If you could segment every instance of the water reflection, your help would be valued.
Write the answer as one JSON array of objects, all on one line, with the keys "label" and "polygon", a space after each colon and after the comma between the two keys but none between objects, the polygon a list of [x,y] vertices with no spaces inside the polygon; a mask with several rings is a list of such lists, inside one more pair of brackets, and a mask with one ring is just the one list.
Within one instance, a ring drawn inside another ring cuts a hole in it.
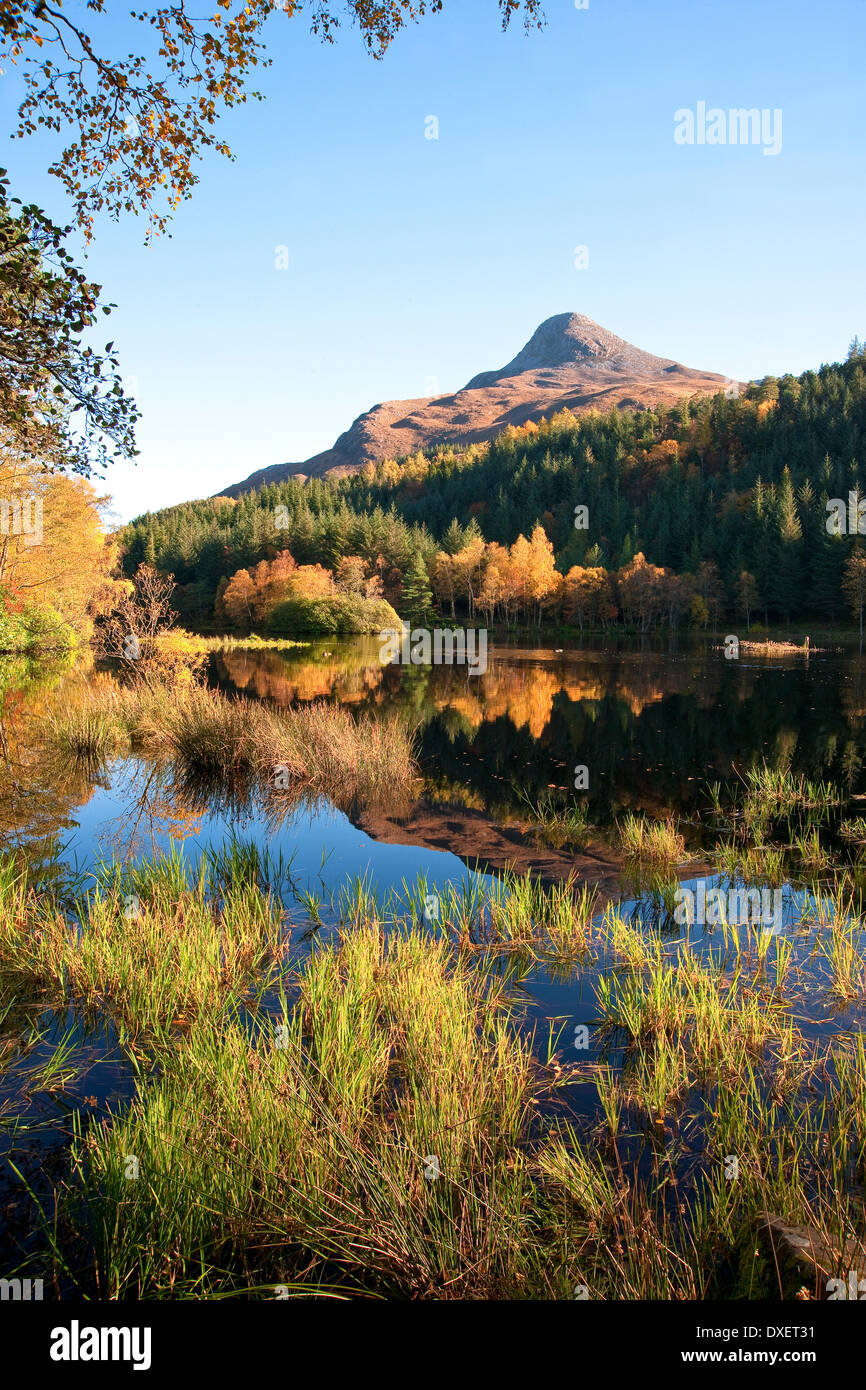
[{"label": "water reflection", "polygon": [[[707,781],[731,782],[747,766],[761,762],[835,782],[850,796],[862,795],[866,682],[863,664],[856,656],[832,654],[778,661],[730,660],[708,646],[681,650],[493,648],[486,673],[471,677],[465,668],[381,666],[375,638],[337,644],[316,643],[290,652],[228,652],[212,659],[210,679],[222,689],[286,706],[320,700],[348,705],[359,712],[398,712],[415,726],[424,793],[418,808],[386,808],[378,829],[393,841],[413,818],[431,823],[434,808],[461,808],[465,838],[480,833],[481,820],[503,827],[526,821],[526,798],[552,792],[565,802],[580,799],[593,825],[603,830],[629,810],[689,817]],[[250,788],[202,787],[167,769],[125,759],[108,771],[71,763],[50,753],[44,730],[54,710],[75,700],[87,686],[112,679],[84,660],[67,667],[7,661],[2,670],[0,832],[8,843],[39,842],[47,859],[70,839],[85,839],[96,813],[87,813],[93,798],[115,824],[104,843],[133,852],[165,837],[199,837],[205,820],[232,826],[260,822],[265,836],[280,836],[280,819],[293,815],[294,798],[256,797]],[[352,818],[375,836],[378,824],[362,808],[352,808]],[[588,768],[589,789],[574,792],[575,765]],[[423,843],[421,827],[406,836]]]},{"label": "water reflection", "polygon": [[486,674],[470,677],[464,668],[380,666],[376,641],[361,640],[329,648],[319,643],[300,653],[228,653],[214,661],[214,679],[222,686],[285,705],[322,698],[368,710],[399,708],[419,724],[421,761],[430,792],[497,815],[518,814],[523,792],[552,788],[571,794],[575,764],[587,765],[591,780],[586,798],[596,822],[604,825],[627,809],[687,814],[703,781],[732,779],[756,760],[836,781],[849,795],[862,791],[863,725],[866,714],[866,671],[859,657],[834,653],[769,661],[758,658],[730,661],[710,646],[681,650],[493,649]]}]

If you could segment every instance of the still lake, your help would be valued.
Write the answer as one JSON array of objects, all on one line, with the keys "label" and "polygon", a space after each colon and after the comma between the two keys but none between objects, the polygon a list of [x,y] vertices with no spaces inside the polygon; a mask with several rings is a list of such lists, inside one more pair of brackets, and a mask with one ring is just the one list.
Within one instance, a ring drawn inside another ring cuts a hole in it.
[{"label": "still lake", "polygon": [[[292,652],[231,651],[211,658],[208,679],[225,692],[290,706],[322,700],[367,713],[401,712],[417,730],[417,756],[423,783],[415,806],[351,807],[348,815],[321,801],[276,824],[265,801],[199,795],[159,777],[147,761],[119,758],[105,768],[87,770],[48,753],[43,721],[89,683],[111,679],[82,663],[65,669],[10,661],[0,668],[4,770],[0,796],[0,836],[4,845],[27,844],[33,856],[86,869],[101,858],[138,856],[180,841],[189,855],[235,834],[292,857],[297,876],[336,889],[344,876],[367,873],[383,891],[422,871],[435,878],[460,876],[479,859],[496,869],[511,827],[527,824],[528,803],[550,794],[563,804],[578,801],[602,837],[628,812],[680,817],[691,849],[701,831],[688,823],[709,782],[734,783],[744,768],[764,762],[836,784],[851,798],[866,792],[866,667],[858,656],[837,651],[776,659],[728,659],[712,643],[694,647],[574,647],[565,651],[519,646],[492,648],[486,673],[472,676],[462,667],[381,666],[377,640],[359,639],[339,644],[318,642]],[[587,768],[588,789],[573,790],[577,766]]]},{"label": "still lake", "polygon": [[[174,847],[190,860],[238,841],[253,842],[283,866],[282,901],[298,959],[339,924],[342,895],[361,878],[381,900],[435,897],[449,885],[468,888],[509,864],[554,880],[575,865],[643,929],[665,933],[673,948],[682,935],[660,917],[657,900],[626,875],[616,849],[616,822],[629,812],[678,819],[692,860],[677,870],[682,883],[718,879],[701,866],[708,821],[695,813],[707,804],[707,783],[734,784],[745,767],[766,762],[842,788],[850,816],[866,790],[866,668],[857,654],[835,650],[786,657],[731,660],[713,643],[573,645],[563,651],[518,645],[491,649],[486,673],[470,676],[464,667],[381,666],[377,640],[316,642],[294,651],[231,651],[211,657],[208,680],[222,690],[287,706],[322,700],[363,712],[398,712],[414,725],[421,785],[414,805],[336,807],[321,798],[277,810],[266,794],[187,787],[152,762],[127,756],[90,769],[51,752],[45,722],[93,683],[114,679],[83,660],[64,667],[6,659],[3,665],[3,769],[0,787],[0,837],[4,848],[22,847],[47,879],[86,874],[102,861],[135,859]],[[32,1155],[67,1136],[70,1116],[86,1094],[95,1112],[125,1101],[133,1081],[111,1035],[90,1022],[78,1032],[75,1060],[83,1072],[62,1094],[43,1096]],[[514,968],[514,991],[543,1045],[553,1031],[565,1056],[573,1027],[594,1020],[594,970],[529,959]],[[816,1037],[862,1027],[860,1003],[834,1007],[819,984],[826,972],[800,919],[808,877],[784,884],[784,930],[794,942],[800,984],[793,1001],[803,1033]],[[581,855],[543,843],[529,823],[528,806],[549,794],[563,804],[579,799],[594,830]],[[27,1015],[44,1034],[45,1058],[73,1017],[48,1017],[37,1001],[16,1001],[14,1022]],[[0,1086],[0,1106],[15,1092],[14,1067]],[[587,768],[588,788],[574,791],[574,768]],[[11,1141],[26,1170],[26,1134]]]}]

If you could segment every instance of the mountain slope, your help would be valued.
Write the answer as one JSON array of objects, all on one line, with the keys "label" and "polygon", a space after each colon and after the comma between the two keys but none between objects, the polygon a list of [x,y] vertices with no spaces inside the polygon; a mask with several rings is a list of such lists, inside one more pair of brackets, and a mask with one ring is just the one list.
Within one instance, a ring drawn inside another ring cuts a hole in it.
[{"label": "mountain slope", "polygon": [[331,448],[301,463],[276,465],[251,474],[247,479],[223,490],[222,495],[233,496],[271,482],[280,482],[292,475],[323,476],[358,472],[365,463],[404,456],[440,443],[471,443],[491,438],[508,425],[520,425],[565,408],[575,411],[669,404],[684,396],[717,392],[728,383],[722,375],[690,369],[670,359],[657,357],[628,343],[582,314],[562,313],[543,322],[515,358],[502,369],[478,373],[458,393],[377,404],[356,419]]}]

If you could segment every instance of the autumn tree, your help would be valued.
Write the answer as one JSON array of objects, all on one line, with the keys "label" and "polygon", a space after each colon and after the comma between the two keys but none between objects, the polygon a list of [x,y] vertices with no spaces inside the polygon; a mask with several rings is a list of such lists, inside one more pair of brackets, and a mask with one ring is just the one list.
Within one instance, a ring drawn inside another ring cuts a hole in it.
[{"label": "autumn tree", "polygon": [[715,629],[724,600],[724,590],[718,566],[713,560],[706,560],[700,564],[695,575],[695,589],[702,599]]},{"label": "autumn tree", "polygon": [[454,577],[454,591],[457,596],[466,598],[469,620],[473,619],[475,615],[476,600],[481,584],[482,569],[485,551],[485,542],[479,534],[453,556],[451,561]]},{"label": "autumn tree", "polygon": [[690,612],[692,598],[694,593],[692,577],[688,574],[678,575],[666,569],[662,571],[661,588],[661,596],[669,627],[674,630],[679,626],[680,620]]},{"label": "autumn tree", "polygon": [[434,558],[430,572],[430,577],[433,593],[437,602],[440,606],[449,605],[451,619],[455,619],[456,577],[456,570],[453,560],[453,553],[444,548],[438,552]]},{"label": "autumn tree", "polygon": [[608,619],[611,607],[617,612],[613,600],[613,587],[611,577],[603,567],[591,567],[573,566],[563,578],[563,616],[568,623],[576,622],[581,629],[599,622],[605,623]]},{"label": "autumn tree", "polygon": [[95,645],[98,654],[116,659],[126,676],[131,679],[172,678],[182,669],[187,672],[202,665],[202,657],[163,649],[160,642],[172,628],[176,616],[172,604],[175,577],[160,572],[153,565],[141,564],[132,583],[128,581],[119,586],[109,610],[104,613],[98,629]]},{"label": "autumn tree", "polygon": [[340,559],[336,569],[335,576],[336,585],[339,591],[351,595],[360,595],[364,593],[366,577],[366,567],[362,558],[356,555],[346,555]]},{"label": "autumn tree", "polygon": [[507,622],[515,595],[514,574],[507,548],[495,543],[490,543],[486,548],[484,560],[483,577],[477,605],[486,613],[488,624],[493,622],[497,608],[501,611]]},{"label": "autumn tree", "polygon": [[298,567],[294,558],[288,549],[284,549],[278,553],[270,563],[264,599],[264,608],[270,608],[283,601],[290,593],[294,575]]},{"label": "autumn tree", "polygon": [[91,635],[92,619],[110,602],[115,588],[116,546],[104,536],[101,513],[104,502],[87,481],[58,473],[46,474],[8,450],[0,452],[0,595],[5,613],[26,636],[27,631],[34,633],[34,645],[51,645],[52,635],[79,639]]},{"label": "autumn tree", "polygon": [[325,567],[319,564],[298,566],[293,572],[287,586],[289,597],[310,599],[331,596],[337,591],[332,573]]},{"label": "autumn tree", "polygon": [[554,602],[560,588],[562,577],[556,570],[553,547],[542,526],[538,523],[533,530],[527,555],[528,565],[526,592],[528,600],[534,605],[536,621],[540,626],[543,608]]},{"label": "autumn tree", "polygon": [[663,570],[647,563],[644,554],[639,551],[630,562],[619,569],[616,576],[616,582],[620,605],[627,620],[637,624],[646,629],[659,615],[663,602],[662,590]]},{"label": "autumn tree", "polygon": [[363,586],[363,596],[368,599],[373,600],[377,600],[382,598],[384,593],[384,586],[382,576],[378,571],[375,571],[365,578]]},{"label": "autumn tree", "polygon": [[252,623],[255,613],[255,606],[257,595],[256,585],[248,570],[242,568],[233,575],[222,595],[222,609],[228,621],[233,625],[249,627]]}]

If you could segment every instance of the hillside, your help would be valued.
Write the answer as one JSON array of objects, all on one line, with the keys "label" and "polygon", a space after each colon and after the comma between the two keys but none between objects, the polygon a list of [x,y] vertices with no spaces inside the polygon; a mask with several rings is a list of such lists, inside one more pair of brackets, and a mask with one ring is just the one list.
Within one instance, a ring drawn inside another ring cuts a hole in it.
[{"label": "hillside", "polygon": [[[649,563],[703,585],[711,613],[737,613],[742,591],[752,594],[751,607],[763,616],[782,620],[809,613],[834,621],[844,617],[843,571],[858,538],[828,533],[826,500],[866,491],[866,353],[856,344],[844,363],[751,384],[736,397],[694,395],[660,411],[560,412],[541,424],[507,428],[494,440],[367,465],[361,474],[301,482],[294,477],[241,496],[192,502],[139,518],[121,533],[127,575],[144,559],[177,576],[180,611],[191,621],[212,622],[215,603],[232,576],[249,569],[252,587],[263,587],[258,567],[286,555],[299,566],[319,566],[355,591],[382,595],[400,609],[407,583],[425,583],[418,561],[452,607],[436,575],[447,569],[441,557],[475,556],[479,541],[510,548],[541,525],[563,576],[574,566],[601,567],[612,575],[641,552]],[[480,584],[497,551],[477,552]],[[325,576],[308,571],[302,577],[308,586],[329,584]],[[587,526],[575,526],[575,507],[588,508]]]}]

